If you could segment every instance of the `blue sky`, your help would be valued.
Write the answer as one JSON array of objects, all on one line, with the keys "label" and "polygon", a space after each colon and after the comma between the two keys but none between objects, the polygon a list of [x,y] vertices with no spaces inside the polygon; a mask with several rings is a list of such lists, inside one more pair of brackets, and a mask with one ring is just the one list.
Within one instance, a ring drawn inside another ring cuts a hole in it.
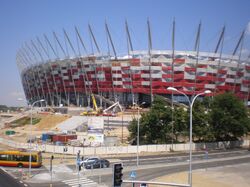
[{"label": "blue sky", "polygon": [[45,32],[50,38],[53,30],[63,39],[62,27],[69,33],[72,40],[76,40],[73,32],[75,24],[78,27],[90,51],[90,44],[88,35],[87,24],[91,24],[97,40],[102,51],[107,51],[107,46],[104,25],[106,19],[116,47],[119,54],[126,54],[126,44],[124,26],[125,19],[129,20],[128,21],[135,50],[136,49],[147,49],[147,26],[146,22],[149,17],[151,26],[153,46],[154,49],[171,49],[171,28],[173,19],[175,16],[176,24],[176,50],[192,50],[194,45],[195,36],[199,22],[202,21],[201,46],[201,50],[206,51],[214,50],[221,29],[224,24],[226,25],[225,52],[231,54],[243,29],[247,27],[247,35],[244,47],[244,53],[250,53],[250,12],[249,10],[250,4],[249,0],[161,0],[55,0],[0,0],[0,61],[1,65],[0,72],[0,104],[4,104],[9,106],[18,105],[24,105],[24,102],[17,101],[17,98],[24,97],[23,91],[18,70],[15,59],[17,50],[22,46],[24,42],[28,42],[38,36],[42,36]]}]

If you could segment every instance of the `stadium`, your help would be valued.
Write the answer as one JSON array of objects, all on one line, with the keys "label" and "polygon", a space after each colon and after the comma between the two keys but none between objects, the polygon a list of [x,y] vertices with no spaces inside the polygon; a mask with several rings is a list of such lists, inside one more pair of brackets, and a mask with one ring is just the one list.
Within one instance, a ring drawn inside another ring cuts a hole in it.
[{"label": "stadium", "polygon": [[[250,59],[242,60],[241,53],[242,45],[245,31],[243,31],[232,54],[227,55],[222,53],[225,27],[223,28],[214,51],[212,52],[203,52],[199,51],[200,33],[200,25],[196,36],[195,47],[193,51],[181,51],[175,50],[174,43],[174,24],[173,22],[172,45],[172,50],[153,50],[152,47],[150,26],[148,21],[148,39],[149,47],[144,51],[137,51],[133,49],[129,31],[126,23],[127,46],[128,50],[127,55],[120,56],[116,54],[116,50],[110,32],[106,23],[105,26],[107,33],[107,40],[112,48],[113,55],[101,53],[93,32],[89,24],[90,37],[97,50],[97,54],[85,55],[77,55],[75,49],[80,46],[75,46],[74,47],[65,30],[63,30],[66,46],[64,47],[55,32],[52,37],[57,44],[53,46],[51,42],[45,34],[42,41],[38,37],[28,45],[27,43],[17,52],[17,64],[20,72],[22,83],[26,98],[29,103],[42,99],[46,100],[47,105],[52,106],[91,106],[91,95],[94,95],[99,105],[102,106],[107,103],[111,104],[118,101],[124,106],[145,102],[149,104],[153,101],[154,95],[160,95],[170,99],[172,92],[166,89],[171,86],[191,97],[206,90],[212,91],[211,95],[214,95],[230,91],[246,102],[248,101],[250,88]],[[77,36],[77,42],[86,50],[85,45],[77,28],[74,29]],[[175,92],[172,99],[179,102],[185,102],[185,97]],[[71,48],[74,53],[73,57],[69,57],[66,51],[67,48]],[[63,58],[58,55],[56,48],[61,50],[64,55]],[[56,57],[51,59],[51,53]]]}]

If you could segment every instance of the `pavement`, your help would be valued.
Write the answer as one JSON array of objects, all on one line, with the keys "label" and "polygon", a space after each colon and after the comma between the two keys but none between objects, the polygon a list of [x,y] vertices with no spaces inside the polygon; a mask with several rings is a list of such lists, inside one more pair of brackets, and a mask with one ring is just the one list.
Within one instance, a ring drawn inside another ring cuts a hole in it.
[{"label": "pavement", "polygon": [[[193,170],[193,187],[250,187],[250,162],[247,163],[235,165],[230,165],[221,167],[217,167]],[[71,186],[80,182],[85,184],[86,186],[101,187],[107,186],[102,179],[108,176],[111,181],[112,168],[98,169],[88,170],[82,169],[79,176],[75,166],[75,157],[63,155],[55,155],[53,162],[52,183],[59,183],[63,186],[67,185]],[[27,176],[28,168],[5,168],[8,172],[13,174],[17,178],[22,178],[24,182],[32,186],[36,186],[36,184],[51,183],[50,162],[49,163],[50,154],[45,153],[43,158],[45,158],[42,167],[32,169],[32,176],[29,180]],[[160,176],[160,174],[153,177],[154,181],[176,183],[182,183],[187,184],[188,175],[187,172],[179,172],[181,173],[169,174],[155,179],[156,176]],[[160,168],[164,167],[167,168],[173,166],[180,167],[187,164],[186,159],[185,161],[162,163],[155,163],[152,165],[140,165],[138,169],[144,169],[149,171],[155,168]],[[236,159],[249,158],[250,154],[242,154],[248,151],[235,151],[239,152],[238,156],[226,157],[221,156],[209,159],[204,162],[204,159],[198,160],[194,159],[192,163],[207,163],[215,161],[225,161],[233,158]],[[136,169],[136,166],[131,165],[123,168],[125,173]],[[121,161],[120,160],[113,158],[108,158],[112,163]],[[179,154],[173,154],[173,157],[182,156]],[[151,187],[159,187],[156,185],[148,185]],[[103,176],[101,180],[98,177]]]},{"label": "pavement", "polygon": [[[193,172],[193,187],[250,187],[250,163],[244,163],[246,164],[232,165],[205,169],[195,170]],[[165,176],[160,177],[154,180],[154,181],[163,182],[178,183],[187,184],[188,180],[188,173],[186,172],[180,172],[182,173],[177,173]],[[150,187],[161,187],[163,186],[157,185],[150,185]]]},{"label": "pavement", "polygon": [[[193,170],[193,187],[239,187],[250,187],[250,163],[243,163],[245,164],[231,165],[220,167],[207,168],[203,169]],[[70,167],[63,163],[52,166],[53,168],[52,179],[55,183],[57,181],[61,181],[69,185],[73,183],[73,180],[76,184],[78,180],[78,173],[75,168]],[[92,184],[96,186],[106,186],[105,184],[93,181],[88,178],[92,176],[104,175],[112,172],[112,168],[107,168],[105,169],[101,169],[87,170],[83,169],[79,174],[79,179],[90,182],[87,184]],[[156,178],[152,181],[175,183],[187,184],[188,178],[188,172],[180,172]],[[44,172],[39,172],[30,179],[24,182],[31,183],[46,182],[50,181],[51,177],[48,166],[47,164]],[[153,167],[163,167],[158,165],[151,166],[141,166],[142,168],[149,169]],[[159,185],[148,185],[151,187],[162,187]],[[226,160],[230,158],[228,158],[215,159],[218,160]],[[123,170],[131,170],[131,168],[129,167]],[[238,156],[238,158],[242,158],[246,156]],[[174,163],[175,166],[182,163]],[[201,163],[204,161],[196,161]],[[169,165],[174,165],[172,164],[166,164]],[[213,160],[211,159],[209,162]]]}]

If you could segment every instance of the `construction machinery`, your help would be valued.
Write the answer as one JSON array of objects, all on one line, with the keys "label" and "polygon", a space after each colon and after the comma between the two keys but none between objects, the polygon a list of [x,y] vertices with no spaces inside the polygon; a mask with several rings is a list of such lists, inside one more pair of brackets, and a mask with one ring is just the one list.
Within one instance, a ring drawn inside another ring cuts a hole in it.
[{"label": "construction machinery", "polygon": [[93,115],[97,115],[95,116],[100,115],[102,114],[102,110],[101,109],[97,107],[97,104],[95,98],[93,94],[91,94],[91,96],[93,104],[93,108],[89,109],[88,110],[81,113],[80,115],[86,116]]},{"label": "construction machinery", "polygon": [[[101,115],[106,116],[116,116],[117,114],[116,108],[117,109],[118,107],[121,113],[123,111],[121,105],[120,106],[119,102],[117,102],[115,103],[109,107],[107,109],[103,110],[103,114]],[[111,110],[112,108],[112,112]]]}]

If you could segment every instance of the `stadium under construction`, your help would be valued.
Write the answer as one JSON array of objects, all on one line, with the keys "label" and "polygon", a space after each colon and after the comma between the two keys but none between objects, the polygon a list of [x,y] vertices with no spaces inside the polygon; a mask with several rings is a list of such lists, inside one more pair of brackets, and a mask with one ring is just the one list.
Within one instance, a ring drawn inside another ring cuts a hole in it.
[{"label": "stadium under construction", "polygon": [[[67,32],[63,29],[64,40],[63,43],[54,31],[52,41],[44,34],[42,38],[38,37],[30,42],[25,44],[17,53],[16,61],[20,71],[22,83],[27,101],[31,103],[43,98],[49,106],[91,106],[91,95],[94,95],[99,105],[103,107],[105,102],[111,104],[117,101],[124,106],[145,102],[149,104],[153,101],[154,95],[161,95],[170,99],[172,92],[166,89],[171,86],[176,88],[189,96],[203,92],[205,90],[212,90],[211,96],[229,91],[233,92],[240,98],[246,102],[249,100],[250,82],[250,57],[243,59],[241,54],[245,31],[243,30],[236,44],[232,54],[227,55],[223,54],[223,44],[225,36],[225,27],[223,27],[218,37],[218,41],[213,52],[200,52],[200,46],[201,24],[199,24],[194,45],[194,50],[190,51],[179,51],[175,49],[175,21],[173,21],[172,32],[172,48],[169,50],[153,50],[152,43],[150,25],[149,21],[147,22],[148,36],[148,48],[144,51],[135,51],[127,22],[125,22],[125,30],[128,50],[126,55],[121,56],[117,55],[115,46],[108,25],[105,23],[108,44],[112,50],[112,56],[110,52],[103,54],[100,50],[97,41],[90,25],[88,25],[89,36],[96,50],[95,54],[88,54],[85,44],[77,27],[75,27],[76,41],[78,46],[74,46]],[[185,102],[185,98],[177,93],[174,93],[174,100],[181,102]],[[77,53],[79,46],[86,52],[85,56]],[[72,57],[69,56],[67,48],[70,48],[73,53]],[[64,57],[59,56],[58,50],[60,50]],[[61,45],[65,42],[65,46]]]}]

